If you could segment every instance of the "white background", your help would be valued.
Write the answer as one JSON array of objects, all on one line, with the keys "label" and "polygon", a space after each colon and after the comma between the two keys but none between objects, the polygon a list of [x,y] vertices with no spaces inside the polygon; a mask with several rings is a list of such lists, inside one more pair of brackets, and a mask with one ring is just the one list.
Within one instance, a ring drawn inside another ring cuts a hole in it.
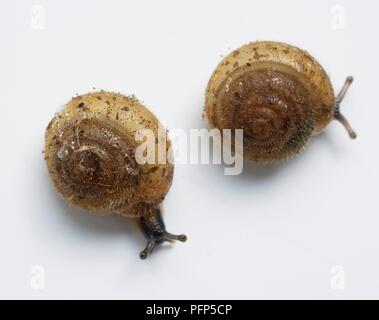
[{"label": "white background", "polygon": [[[0,298],[120,298],[125,299],[216,298],[379,298],[379,220],[378,83],[377,79],[379,50],[377,43],[379,5],[377,1],[178,1],[174,0],[146,1],[3,1],[0,5],[0,35],[1,133]],[[187,232],[189,242],[163,246],[146,261],[139,260],[138,254],[146,242],[132,220],[115,217],[99,217],[69,206],[55,193],[46,171],[42,153],[44,130],[54,113],[73,96],[96,88],[137,95],[169,128],[201,128],[207,126],[201,118],[207,81],[220,59],[233,49],[254,40],[276,40],[294,44],[311,52],[326,69],[337,91],[341,87],[347,75],[354,74],[355,80],[342,106],[343,111],[359,135],[353,142],[339,123],[334,122],[319,136],[315,137],[300,157],[276,167],[258,167],[246,162],[242,175],[225,177],[221,165],[177,165],[173,185],[164,204],[166,224],[171,232]],[[39,276],[45,279],[44,288],[38,285]]]}]

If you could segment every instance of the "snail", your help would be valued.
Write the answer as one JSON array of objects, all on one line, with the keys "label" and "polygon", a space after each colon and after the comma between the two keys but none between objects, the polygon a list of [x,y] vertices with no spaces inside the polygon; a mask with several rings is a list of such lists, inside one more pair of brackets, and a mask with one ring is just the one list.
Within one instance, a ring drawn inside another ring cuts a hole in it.
[{"label": "snail", "polygon": [[356,134],[340,111],[340,105],[353,79],[349,76],[339,94],[335,96],[330,79],[320,64],[308,53],[296,47],[283,43],[267,41],[261,41],[245,45],[225,57],[219,64],[209,80],[206,92],[205,110],[204,114],[211,128],[226,129],[243,129],[243,151],[244,157],[259,163],[271,163],[290,158],[301,152],[312,136],[319,133],[334,119],[342,123],[352,139],[356,138]]},{"label": "snail", "polygon": [[[48,125],[45,136],[45,158],[49,174],[58,192],[62,194],[70,203],[100,214],[116,213],[122,216],[137,219],[139,227],[147,239],[147,246],[139,255],[144,260],[152,251],[156,245],[166,241],[186,241],[186,235],[175,235],[167,232],[161,214],[160,205],[172,185],[174,165],[168,161],[156,163],[141,163],[137,161],[136,150],[141,143],[136,141],[136,134],[141,130],[150,129],[155,137],[159,136],[158,130],[162,126],[155,116],[133,96],[126,96],[116,93],[101,91],[75,97],[65,105],[61,111],[57,113]],[[171,143],[166,135],[164,138],[154,138],[155,152],[162,146],[170,157]]]}]

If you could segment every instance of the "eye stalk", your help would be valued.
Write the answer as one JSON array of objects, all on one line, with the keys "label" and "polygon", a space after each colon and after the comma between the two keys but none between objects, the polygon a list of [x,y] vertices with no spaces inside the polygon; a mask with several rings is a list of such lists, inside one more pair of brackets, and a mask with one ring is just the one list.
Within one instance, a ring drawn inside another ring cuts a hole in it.
[{"label": "eye stalk", "polygon": [[138,223],[140,228],[142,232],[145,236],[148,242],[145,248],[140,254],[140,259],[146,259],[151,253],[156,246],[164,242],[168,242],[179,241],[184,242],[187,240],[187,236],[183,234],[179,235],[175,235],[168,232],[166,230],[164,222],[162,218],[161,211],[159,208],[154,208],[150,213],[139,218]]},{"label": "eye stalk", "polygon": [[348,121],[340,111],[340,106],[349,88],[353,81],[353,77],[349,76],[346,80],[344,85],[339,93],[336,98],[336,106],[334,115],[334,119],[338,121],[344,126],[348,133],[351,139],[354,139],[358,136],[352,128]]}]

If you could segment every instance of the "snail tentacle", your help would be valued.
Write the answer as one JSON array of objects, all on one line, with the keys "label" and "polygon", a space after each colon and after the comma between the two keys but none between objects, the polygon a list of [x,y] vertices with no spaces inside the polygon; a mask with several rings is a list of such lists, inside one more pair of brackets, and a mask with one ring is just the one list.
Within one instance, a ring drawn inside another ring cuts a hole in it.
[{"label": "snail tentacle", "polygon": [[355,139],[357,136],[356,132],[353,130],[350,124],[346,118],[343,115],[340,110],[340,106],[349,88],[353,81],[353,76],[348,76],[342,88],[336,98],[336,107],[334,115],[334,119],[338,121],[344,126],[348,133],[351,139]]},{"label": "snail tentacle", "polygon": [[149,214],[142,215],[138,220],[138,224],[142,232],[145,236],[148,242],[144,250],[140,254],[140,259],[146,259],[151,253],[156,246],[164,242],[168,242],[177,241],[185,242],[187,240],[187,236],[183,234],[179,235],[175,235],[170,233],[166,231],[166,228],[159,208],[155,208],[150,210]]}]

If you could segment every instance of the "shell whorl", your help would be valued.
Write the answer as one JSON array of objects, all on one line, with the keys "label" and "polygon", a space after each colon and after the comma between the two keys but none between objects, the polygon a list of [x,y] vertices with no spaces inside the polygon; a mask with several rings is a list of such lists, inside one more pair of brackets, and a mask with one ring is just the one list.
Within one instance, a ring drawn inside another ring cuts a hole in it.
[{"label": "shell whorl", "polygon": [[122,201],[132,192],[134,186],[138,183],[139,169],[134,156],[134,149],[128,138],[122,130],[118,130],[115,125],[98,118],[85,118],[83,119],[74,119],[64,125],[56,136],[55,153],[55,166],[60,182],[58,183],[62,188],[63,193],[74,197],[73,202],[78,202],[86,207],[90,206],[99,209],[112,207],[116,208],[120,206]]},{"label": "shell whorl", "polygon": [[307,89],[294,77],[287,73],[270,69],[252,70],[247,68],[229,75],[225,85],[221,86],[218,94],[217,107],[221,119],[220,128],[243,129],[244,135],[244,152],[253,160],[263,162],[285,159],[301,150],[311,136],[314,128],[314,115],[310,95]]}]

